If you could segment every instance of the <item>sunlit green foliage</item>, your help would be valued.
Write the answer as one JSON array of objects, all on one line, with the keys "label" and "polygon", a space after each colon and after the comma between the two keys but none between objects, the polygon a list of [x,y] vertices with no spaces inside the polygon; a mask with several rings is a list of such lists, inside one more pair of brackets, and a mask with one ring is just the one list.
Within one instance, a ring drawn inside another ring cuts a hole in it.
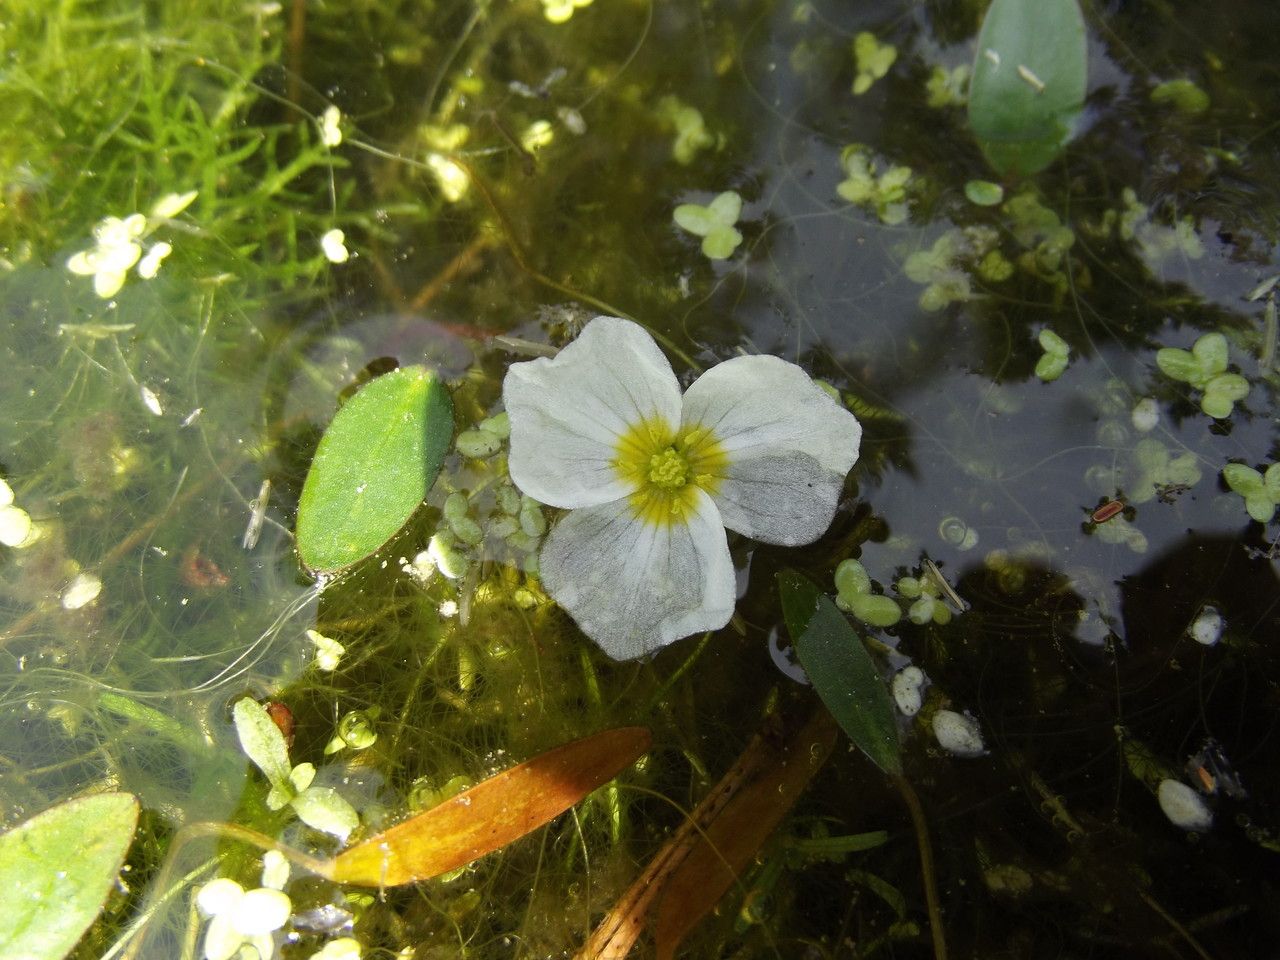
[{"label": "sunlit green foliage", "polygon": [[62,960],[103,907],[118,879],[118,872],[133,837],[138,814],[137,798],[125,793],[105,793],[62,803],[0,834],[0,877],[9,900],[0,918],[0,955],[27,960]]}]

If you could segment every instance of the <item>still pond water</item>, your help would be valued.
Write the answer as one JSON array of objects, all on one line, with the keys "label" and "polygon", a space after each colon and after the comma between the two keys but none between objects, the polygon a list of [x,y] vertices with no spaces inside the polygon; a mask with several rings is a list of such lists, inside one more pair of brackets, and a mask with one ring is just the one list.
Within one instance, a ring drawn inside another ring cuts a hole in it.
[{"label": "still pond water", "polygon": [[[652,750],[605,791],[472,867],[379,895],[293,872],[292,917],[273,937],[285,957],[308,957],[339,936],[354,936],[366,957],[570,957],[758,731],[798,726],[816,708],[788,658],[775,574],[793,567],[831,592],[842,559],[860,560],[875,592],[900,601],[901,620],[865,630],[888,675],[910,662],[928,677],[915,717],[899,716],[907,779],[921,802],[934,854],[930,871],[953,957],[1262,957],[1280,952],[1280,588],[1275,527],[1246,513],[1246,499],[1224,479],[1230,463],[1263,470],[1278,458],[1275,308],[1266,281],[1280,273],[1280,114],[1275,110],[1280,7],[1253,1],[1228,5],[1089,3],[1087,112],[1064,155],[1035,177],[1003,181],[1003,199],[981,205],[965,194],[968,181],[1000,179],[987,166],[966,127],[964,74],[986,3],[11,0],[0,32],[0,470],[36,531],[0,553],[0,809],[8,826],[69,797],[103,788],[139,796],[143,813],[124,877],[75,956],[201,957],[205,922],[192,904],[193,891],[220,874],[257,887],[261,852],[234,842],[172,842],[183,825],[238,823],[314,854],[335,841],[265,804],[267,784],[244,759],[231,705],[247,695],[287,704],[296,725],[294,762],[360,811],[364,834],[557,744],[613,726],[646,725]],[[797,550],[730,540],[740,586],[736,617],[723,630],[616,664],[603,655],[539,589],[535,521],[514,532],[501,453],[472,458],[455,451],[410,527],[377,557],[319,587],[299,566],[291,539],[303,477],[324,427],[356,383],[392,366],[426,364],[452,389],[459,431],[500,410],[502,376],[532,345],[561,346],[598,313],[633,317],[656,334],[684,384],[720,359],[757,352],[796,362],[836,390],[866,429],[832,529]],[[713,913],[685,939],[688,957],[932,957],[934,949],[914,823],[901,791],[843,739]],[[452,578],[414,564],[460,490],[490,533]],[[741,195],[740,244],[708,252],[672,211]],[[1171,377],[1155,357],[1161,348],[1227,349],[1227,366]],[[942,709],[973,718],[982,745],[959,757],[936,739],[933,720]],[[910,578],[934,563],[968,609],[939,600],[917,609]],[[1193,830],[1174,825],[1156,800],[1162,782],[1181,782],[1195,798]],[[1213,375],[1238,374],[1247,395],[1212,410]],[[109,256],[135,240],[143,256],[120,267]],[[1265,486],[1249,511],[1270,516]],[[850,201],[856,175],[878,179]]]}]

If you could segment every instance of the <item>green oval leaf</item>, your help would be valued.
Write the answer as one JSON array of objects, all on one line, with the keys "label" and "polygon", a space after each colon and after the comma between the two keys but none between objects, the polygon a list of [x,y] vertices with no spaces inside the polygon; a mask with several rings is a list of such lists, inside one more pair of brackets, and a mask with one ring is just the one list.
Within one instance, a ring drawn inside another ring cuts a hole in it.
[{"label": "green oval leaf", "polygon": [[829,597],[821,594],[817,586],[796,571],[782,571],[778,576],[782,610],[800,662],[819,696],[848,736],[880,769],[892,775],[902,775],[902,765],[895,717],[888,689],[873,659],[855,630]]},{"label": "green oval leaf", "polygon": [[1004,200],[1004,188],[999,184],[988,181],[975,179],[965,183],[964,190],[966,196],[973,204],[981,206],[996,206]]},{"label": "green oval leaf", "polygon": [[453,433],[452,404],[446,389],[434,373],[419,365],[394,370],[369,382],[340,408],[321,440],[304,485],[298,509],[297,538],[299,554],[307,567],[320,573],[343,569],[374,553],[402,528],[427,494],[438,473]]},{"label": "green oval leaf", "polygon": [[1031,175],[1048,165],[1073,134],[1075,123],[1083,107],[1087,77],[1087,49],[1083,17],[1076,0],[993,0],[984,20],[978,40],[968,107],[969,124],[988,162],[999,174]]},{"label": "green oval leaf", "polygon": [[5,890],[5,908],[0,913],[0,957],[34,960],[60,960],[68,954],[98,914],[110,891],[133,836],[138,814],[137,800],[129,793],[107,793],[72,800],[53,807],[0,836],[0,889]]}]

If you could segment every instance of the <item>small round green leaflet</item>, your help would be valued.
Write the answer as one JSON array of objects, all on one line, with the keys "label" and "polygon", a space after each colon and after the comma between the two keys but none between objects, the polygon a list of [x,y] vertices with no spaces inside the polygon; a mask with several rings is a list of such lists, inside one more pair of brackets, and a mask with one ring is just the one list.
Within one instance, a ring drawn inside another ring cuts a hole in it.
[{"label": "small round green leaflet", "polygon": [[312,570],[323,574],[343,569],[374,553],[401,529],[424,499],[438,473],[453,433],[452,401],[436,374],[419,365],[394,370],[369,382],[340,408],[321,440],[305,482],[298,509],[297,544],[302,561]]},{"label": "small round green leaflet", "polygon": [[903,771],[894,710],[887,687],[865,645],[852,626],[828,596],[822,594],[814,583],[795,571],[787,570],[777,576],[783,614],[798,658],[817,694],[855,745],[885,773],[900,776]]},{"label": "small round green leaflet", "polygon": [[1000,174],[1031,175],[1048,165],[1074,133],[1075,123],[1083,107],[1087,83],[1087,47],[1084,22],[1077,0],[993,0],[986,14],[978,39],[968,106],[969,125],[989,163]]},{"label": "small round green leaflet", "polygon": [[0,957],[27,960],[63,960],[98,914],[109,893],[131,842],[138,814],[138,801],[129,793],[107,793],[72,800],[53,807],[0,836],[0,889],[5,890],[5,907],[0,913]]}]

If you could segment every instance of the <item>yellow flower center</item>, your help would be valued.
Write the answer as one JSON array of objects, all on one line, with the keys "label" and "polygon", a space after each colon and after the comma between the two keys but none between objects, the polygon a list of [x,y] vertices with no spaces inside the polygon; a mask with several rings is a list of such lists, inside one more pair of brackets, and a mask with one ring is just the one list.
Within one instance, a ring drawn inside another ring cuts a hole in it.
[{"label": "yellow flower center", "polygon": [[663,420],[655,418],[641,421],[629,429],[617,442],[613,464],[621,477],[637,488],[629,499],[637,518],[656,525],[669,524],[682,520],[696,502],[696,490],[715,493],[729,460],[727,454],[709,429],[695,426],[673,429]]},{"label": "yellow flower center", "polygon": [[648,478],[651,483],[661,488],[671,490],[678,489],[686,484],[690,470],[688,460],[671,446],[663,451],[652,455],[650,459]]}]

